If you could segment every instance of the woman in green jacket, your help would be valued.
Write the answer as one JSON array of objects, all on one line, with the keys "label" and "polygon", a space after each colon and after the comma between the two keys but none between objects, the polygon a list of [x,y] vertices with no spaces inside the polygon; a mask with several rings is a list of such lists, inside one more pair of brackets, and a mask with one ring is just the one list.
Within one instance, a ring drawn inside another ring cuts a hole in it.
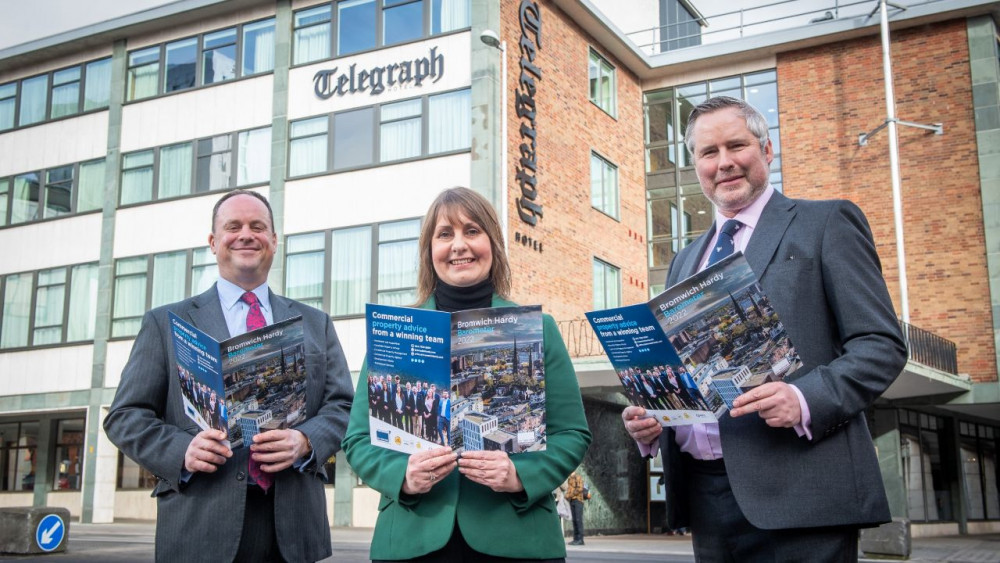
[{"label": "woman in green jacket", "polygon": [[[370,444],[367,366],[363,367],[343,446],[350,466],[366,484],[382,493],[370,555],[374,561],[407,560],[450,563],[464,561],[563,561],[566,553],[561,524],[551,494],[580,463],[591,440],[572,363],[552,316],[543,315],[547,438],[546,450],[519,453],[512,456],[500,451],[466,451],[459,456],[446,446],[409,455]],[[475,308],[515,306],[506,299],[512,285],[501,230],[495,211],[483,196],[467,188],[451,188],[441,193],[432,204],[424,220],[419,241],[418,306],[450,312]]]}]

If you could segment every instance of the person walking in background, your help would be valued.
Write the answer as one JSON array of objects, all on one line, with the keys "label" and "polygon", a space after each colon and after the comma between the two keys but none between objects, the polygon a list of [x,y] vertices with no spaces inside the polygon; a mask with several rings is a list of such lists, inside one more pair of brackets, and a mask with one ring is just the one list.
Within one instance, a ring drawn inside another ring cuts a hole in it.
[{"label": "person walking in background", "polygon": [[573,539],[568,545],[584,545],[584,524],[583,520],[584,504],[590,492],[585,492],[585,484],[582,478],[575,469],[567,479],[565,497],[570,502],[571,517],[573,529]]}]

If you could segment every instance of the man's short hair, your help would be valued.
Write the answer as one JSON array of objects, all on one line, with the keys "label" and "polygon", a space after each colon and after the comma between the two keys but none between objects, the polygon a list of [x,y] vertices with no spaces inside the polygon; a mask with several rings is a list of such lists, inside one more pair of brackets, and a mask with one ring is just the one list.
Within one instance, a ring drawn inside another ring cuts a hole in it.
[{"label": "man's short hair", "polygon": [[744,100],[727,96],[718,96],[709,99],[698,105],[690,112],[684,138],[688,150],[693,156],[695,152],[695,140],[693,136],[694,126],[700,116],[728,108],[736,108],[739,114],[745,121],[748,129],[758,140],[762,151],[764,150],[769,137],[767,120],[757,109]]},{"label": "man's short hair", "polygon": [[212,216],[212,221],[211,232],[214,232],[215,224],[220,207],[227,200],[240,195],[247,195],[255,198],[261,201],[267,209],[272,233],[275,232],[273,212],[268,200],[262,195],[252,190],[236,189],[225,194],[218,200],[213,209]]}]

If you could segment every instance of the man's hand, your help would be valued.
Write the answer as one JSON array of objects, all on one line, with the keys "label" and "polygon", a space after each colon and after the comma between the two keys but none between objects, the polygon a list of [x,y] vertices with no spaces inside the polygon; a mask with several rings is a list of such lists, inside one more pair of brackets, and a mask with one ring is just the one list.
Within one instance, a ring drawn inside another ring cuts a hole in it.
[{"label": "man's hand", "polygon": [[283,430],[272,430],[255,435],[250,449],[252,458],[260,464],[262,471],[269,473],[276,473],[289,467],[297,460],[307,456],[312,450],[311,444],[308,439],[301,431],[293,429],[285,429]]},{"label": "man's hand", "polygon": [[801,408],[797,394],[789,385],[783,382],[768,382],[741,395],[734,400],[730,414],[735,417],[756,412],[770,427],[794,427],[801,422]]},{"label": "man's hand", "polygon": [[226,439],[226,433],[220,430],[209,429],[199,432],[189,444],[185,453],[184,468],[191,473],[201,472],[212,473],[229,458],[233,455],[231,450],[221,443]]},{"label": "man's hand", "polygon": [[402,492],[411,495],[427,493],[435,484],[439,482],[457,467],[457,454],[450,448],[444,446],[409,455],[404,480],[402,487]]},{"label": "man's hand", "polygon": [[654,418],[648,417],[645,409],[638,406],[627,406],[622,413],[622,418],[626,429],[631,437],[636,441],[643,444],[650,445],[657,441],[662,431],[662,427],[658,421]]},{"label": "man's hand", "polygon": [[475,482],[488,487],[497,492],[519,492],[524,490],[523,485],[517,474],[515,466],[504,451],[465,451],[459,459],[458,464],[460,473]]}]

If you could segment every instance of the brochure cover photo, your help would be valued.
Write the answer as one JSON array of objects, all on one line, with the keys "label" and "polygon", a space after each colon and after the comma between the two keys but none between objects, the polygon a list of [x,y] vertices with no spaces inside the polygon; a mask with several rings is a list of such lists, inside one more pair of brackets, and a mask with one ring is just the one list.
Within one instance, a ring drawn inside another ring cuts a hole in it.
[{"label": "brochure cover photo", "polygon": [[235,449],[250,441],[255,434],[273,429],[289,428],[303,421],[306,415],[306,371],[302,317],[295,317],[219,342],[170,312],[173,344],[186,414],[202,429],[214,428],[227,432],[230,447]]},{"label": "brochure cover photo", "polygon": [[782,324],[742,254],[738,252],[666,290],[645,304],[586,313],[620,380],[630,401],[645,408],[665,426],[682,425],[715,420],[728,411],[736,397],[763,383],[781,380],[801,366],[801,361]]},{"label": "brochure cover photo", "polygon": [[369,304],[366,309],[370,438],[375,445],[409,453],[432,447],[449,445],[457,450],[493,449],[513,453],[545,449],[545,407],[544,352],[540,306],[491,308],[449,313],[439,311]]}]

